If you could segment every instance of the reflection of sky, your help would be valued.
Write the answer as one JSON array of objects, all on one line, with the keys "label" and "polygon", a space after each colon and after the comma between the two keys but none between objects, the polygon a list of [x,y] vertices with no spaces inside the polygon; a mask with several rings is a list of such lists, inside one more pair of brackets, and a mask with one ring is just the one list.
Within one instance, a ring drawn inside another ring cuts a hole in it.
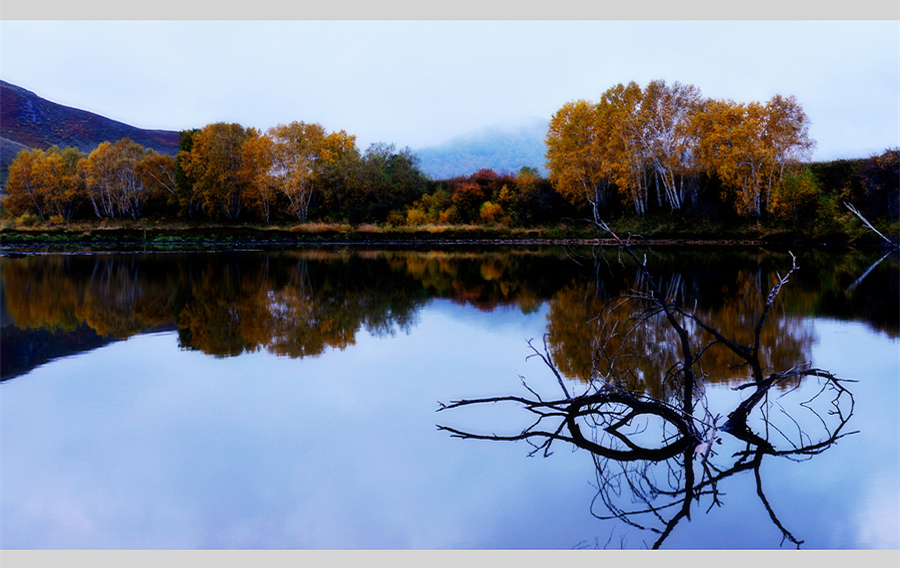
[{"label": "reflection of sky", "polygon": [[[409,333],[378,339],[361,332],[354,346],[303,360],[273,357],[263,352],[222,359],[178,349],[174,333],[142,336],[49,364],[2,386],[3,545],[9,548],[559,548],[619,542],[620,533],[633,548],[653,535],[628,533],[619,522],[600,522],[590,516],[594,474],[590,455],[559,445],[551,458],[527,458],[528,445],[457,440],[436,429],[436,422],[501,433],[525,427],[530,416],[501,405],[436,413],[439,400],[524,393],[517,374],[528,377],[530,385],[548,396],[557,396],[556,380],[529,353],[525,340],[542,336],[546,323],[544,311],[525,316],[511,309],[488,313],[436,301],[420,311],[419,323]],[[852,386],[858,404],[850,429],[862,431],[805,463],[767,457],[762,470],[765,493],[784,524],[810,548],[897,547],[897,377],[896,342],[852,324],[815,321],[819,340],[812,363],[861,380]],[[780,537],[756,495],[752,471],[728,480],[722,507],[679,524],[666,545],[673,547],[777,548]]]}]

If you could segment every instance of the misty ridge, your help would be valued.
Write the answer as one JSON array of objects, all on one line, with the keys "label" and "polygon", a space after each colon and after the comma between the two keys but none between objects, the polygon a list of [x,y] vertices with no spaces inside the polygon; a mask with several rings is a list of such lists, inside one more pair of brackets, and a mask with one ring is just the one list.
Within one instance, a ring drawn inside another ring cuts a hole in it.
[{"label": "misty ridge", "polygon": [[546,177],[549,173],[545,166],[545,142],[549,121],[539,117],[529,117],[519,121],[510,121],[490,125],[469,134],[458,136],[438,145],[420,149],[413,151],[420,159],[419,167],[424,173],[433,179],[446,179],[460,175],[469,175],[486,168],[499,172],[517,172],[523,167],[536,168],[541,175]]}]

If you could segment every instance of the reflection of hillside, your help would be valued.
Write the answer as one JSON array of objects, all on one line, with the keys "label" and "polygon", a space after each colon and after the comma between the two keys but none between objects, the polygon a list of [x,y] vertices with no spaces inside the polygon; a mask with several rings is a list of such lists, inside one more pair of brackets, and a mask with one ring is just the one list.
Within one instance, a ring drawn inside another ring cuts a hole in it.
[{"label": "reflection of hillside", "polygon": [[[124,338],[153,329],[177,329],[180,346],[220,357],[260,350],[291,357],[307,357],[353,345],[360,330],[380,336],[408,331],[415,324],[419,308],[435,297],[487,311],[506,306],[530,313],[549,301],[550,345],[559,368],[571,377],[582,376],[593,365],[602,330],[625,329],[635,312],[628,309],[604,312],[604,304],[638,286],[634,269],[625,269],[612,249],[577,263],[561,251],[497,250],[485,252],[452,250],[400,251],[314,249],[279,253],[188,254],[50,255],[0,259],[4,297],[4,358],[10,361],[34,347],[9,339],[16,328],[54,333],[65,352],[77,351],[87,330],[99,337]],[[763,337],[767,351],[761,355],[765,365],[784,369],[807,358],[812,336],[799,317],[813,315],[860,319],[859,313],[879,329],[898,334],[897,258],[885,258],[863,280],[858,279],[881,255],[855,252],[838,256],[812,251],[800,255],[793,285],[784,291],[778,313],[770,315]],[[777,270],[783,269],[784,254],[761,252],[721,253],[662,250],[648,253],[660,286],[725,333],[743,342]],[[660,346],[672,344],[667,327],[651,320],[625,341],[607,341],[607,364],[625,365],[634,384],[650,391],[665,389],[661,370],[673,356]],[[717,380],[728,380],[742,372],[727,370],[733,359],[727,352],[712,348],[703,355],[704,370]]]},{"label": "reflection of hillside", "polygon": [[51,360],[98,348],[111,343],[113,338],[100,336],[87,325],[82,325],[71,331],[50,330],[45,328],[33,329],[24,329],[6,325],[0,329],[0,381],[5,381],[21,375]]}]

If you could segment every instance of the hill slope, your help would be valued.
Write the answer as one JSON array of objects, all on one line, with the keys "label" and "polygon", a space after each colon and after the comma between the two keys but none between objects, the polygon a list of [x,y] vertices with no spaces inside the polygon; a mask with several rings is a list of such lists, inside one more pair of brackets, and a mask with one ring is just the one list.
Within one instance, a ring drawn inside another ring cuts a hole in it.
[{"label": "hill slope", "polygon": [[65,106],[45,100],[34,93],[4,81],[0,80],[0,175],[4,177],[8,166],[22,148],[45,149],[54,145],[61,148],[74,147],[87,154],[104,141],[112,142],[126,137],[144,146],[160,153],[173,155],[178,152],[179,133],[175,131],[141,129],[85,111]]}]

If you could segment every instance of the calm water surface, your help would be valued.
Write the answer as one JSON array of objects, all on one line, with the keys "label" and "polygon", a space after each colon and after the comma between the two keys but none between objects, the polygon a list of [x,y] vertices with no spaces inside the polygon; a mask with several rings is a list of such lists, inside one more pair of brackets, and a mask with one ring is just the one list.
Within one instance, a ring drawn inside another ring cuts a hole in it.
[{"label": "calm water surface", "polygon": [[[634,449],[663,447],[679,437],[653,410],[623,420],[619,435],[582,422],[581,431],[599,450],[574,445],[561,414],[538,418],[519,400],[437,409],[456,400],[501,397],[553,401],[599,389],[597,377],[649,407],[683,409],[686,398],[676,375],[680,346],[665,318],[610,300],[650,289],[631,261],[614,249],[569,251],[552,249],[400,251],[322,248],[290,251],[47,254],[0,258],[2,281],[2,548],[155,548],[414,549],[726,548],[895,549],[900,545],[900,317],[897,256],[878,251],[795,251],[799,267],[780,293],[761,330],[759,360],[766,373],[814,367],[855,383],[801,375],[774,385],[747,418],[747,432],[711,431],[751,395],[749,368],[719,343],[703,351],[691,403],[709,454],[695,441],[661,458]],[[787,251],[646,250],[654,285],[724,338],[749,345],[770,289],[792,266]],[[701,348],[713,337],[692,323],[690,343]],[[595,416],[628,414],[607,401]],[[525,433],[536,435],[515,442],[481,438]],[[605,447],[628,453],[624,459],[604,455]]]}]

